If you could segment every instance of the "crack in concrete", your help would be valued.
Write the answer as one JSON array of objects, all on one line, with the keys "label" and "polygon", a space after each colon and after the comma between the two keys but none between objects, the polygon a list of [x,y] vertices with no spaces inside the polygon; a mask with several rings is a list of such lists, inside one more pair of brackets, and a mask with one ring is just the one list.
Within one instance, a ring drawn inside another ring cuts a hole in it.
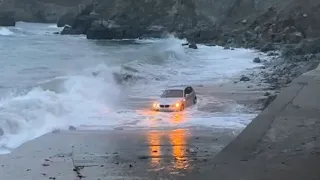
[{"label": "crack in concrete", "polygon": [[79,180],[83,179],[84,178],[86,177],[82,175],[80,171],[85,167],[83,166],[78,166],[75,164],[74,155],[74,147],[72,147],[72,157],[71,155],[72,163],[74,168],[73,169],[74,172],[76,172],[76,175]]}]

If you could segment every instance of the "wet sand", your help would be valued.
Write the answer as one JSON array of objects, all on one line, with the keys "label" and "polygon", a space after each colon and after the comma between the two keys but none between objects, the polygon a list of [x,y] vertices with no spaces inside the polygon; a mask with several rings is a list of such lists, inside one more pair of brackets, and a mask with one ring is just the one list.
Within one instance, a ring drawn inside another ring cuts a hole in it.
[{"label": "wet sand", "polygon": [[14,150],[12,154],[0,156],[0,169],[1,179],[8,180],[36,180],[54,178],[58,180],[83,179],[156,179],[166,178],[172,179],[192,173],[210,162],[216,153],[218,152],[236,136],[239,132],[228,129],[177,129],[173,130],[128,130],[124,131],[120,130],[104,131],[65,131],[48,134],[27,143]]}]

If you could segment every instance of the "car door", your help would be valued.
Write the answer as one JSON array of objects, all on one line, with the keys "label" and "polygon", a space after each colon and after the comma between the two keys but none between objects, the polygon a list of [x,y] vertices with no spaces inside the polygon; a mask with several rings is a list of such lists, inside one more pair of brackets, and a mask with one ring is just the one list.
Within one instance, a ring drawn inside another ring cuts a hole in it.
[{"label": "car door", "polygon": [[197,103],[197,96],[195,91],[191,86],[192,92],[192,103],[195,104]]},{"label": "car door", "polygon": [[194,90],[191,86],[190,89],[191,93],[190,98],[191,104],[194,104],[195,101],[194,101],[196,97],[196,95]]},{"label": "car door", "polygon": [[191,87],[189,87],[191,92],[189,96],[190,98],[190,105],[191,105],[195,104],[195,100],[196,96],[195,98],[196,95],[194,89]]},{"label": "car door", "polygon": [[191,87],[187,87],[185,88],[186,100],[186,106],[191,106],[193,103],[193,97],[192,88]]}]

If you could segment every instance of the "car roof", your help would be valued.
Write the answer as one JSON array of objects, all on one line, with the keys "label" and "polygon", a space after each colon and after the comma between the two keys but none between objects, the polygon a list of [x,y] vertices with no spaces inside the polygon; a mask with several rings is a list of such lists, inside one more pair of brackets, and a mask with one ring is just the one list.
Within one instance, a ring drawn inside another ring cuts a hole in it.
[{"label": "car roof", "polygon": [[166,90],[171,89],[183,90],[187,87],[192,87],[188,85],[171,85],[173,86],[169,86],[169,87],[165,89],[168,89]]}]

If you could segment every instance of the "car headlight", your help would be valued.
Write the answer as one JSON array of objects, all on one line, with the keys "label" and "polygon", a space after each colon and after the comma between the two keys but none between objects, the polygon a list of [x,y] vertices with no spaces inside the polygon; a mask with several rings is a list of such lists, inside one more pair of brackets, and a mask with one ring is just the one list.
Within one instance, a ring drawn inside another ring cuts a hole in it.
[{"label": "car headlight", "polygon": [[153,108],[159,108],[159,103],[153,103]]},{"label": "car headlight", "polygon": [[182,105],[180,103],[176,103],[175,106],[177,108],[178,108]]}]

